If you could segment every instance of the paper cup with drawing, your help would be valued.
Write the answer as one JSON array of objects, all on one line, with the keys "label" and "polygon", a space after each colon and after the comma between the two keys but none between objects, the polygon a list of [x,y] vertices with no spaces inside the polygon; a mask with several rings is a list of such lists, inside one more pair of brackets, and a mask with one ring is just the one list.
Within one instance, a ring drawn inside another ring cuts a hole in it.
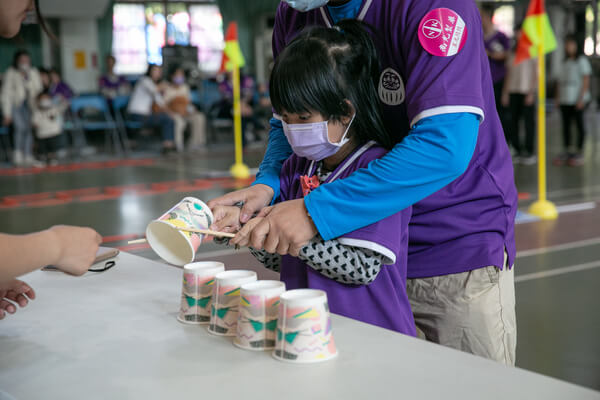
[{"label": "paper cup with drawing", "polygon": [[257,280],[257,276],[254,271],[244,270],[234,270],[220,273],[216,275],[211,308],[211,315],[209,327],[209,332],[216,335],[223,336],[236,336],[237,329],[238,313],[240,305],[240,298],[241,286],[247,283],[253,282]]},{"label": "paper cup with drawing", "polygon": [[146,229],[146,237],[151,247],[161,258],[169,263],[180,266],[193,262],[197,251],[203,240],[205,235],[197,233],[182,231],[178,228],[207,229],[211,226],[214,218],[212,213],[208,206],[203,202],[193,197],[186,197],[159,218],[151,222]]},{"label": "paper cup with drawing", "polygon": [[279,297],[285,290],[285,283],[278,281],[258,281],[252,283],[244,284],[241,288],[241,293],[239,314],[237,326],[237,335],[234,341],[235,345],[244,349],[261,351],[274,349],[275,345],[277,317],[278,313]]},{"label": "paper cup with drawing", "polygon": [[332,327],[326,292],[313,289],[298,289],[283,293],[280,297],[275,348],[273,355],[277,360],[296,363],[312,363],[326,361],[336,357],[338,353],[336,347],[332,332]]},{"label": "paper cup with drawing", "polygon": [[215,276],[219,273],[225,271],[224,263],[209,261],[207,262],[199,262],[188,264],[184,266],[182,291],[180,311],[177,319],[182,323],[198,325],[203,324],[208,324],[210,320],[210,313]]}]

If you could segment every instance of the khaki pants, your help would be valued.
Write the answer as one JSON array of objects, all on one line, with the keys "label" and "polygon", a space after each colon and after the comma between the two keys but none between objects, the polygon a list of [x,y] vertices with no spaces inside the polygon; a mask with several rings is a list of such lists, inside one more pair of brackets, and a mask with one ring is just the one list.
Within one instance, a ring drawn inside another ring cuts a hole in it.
[{"label": "khaki pants", "polygon": [[175,126],[175,144],[178,151],[184,151],[184,132],[188,123],[190,124],[191,134],[188,145],[192,149],[197,149],[206,145],[206,118],[204,114],[200,112],[193,112],[186,116],[176,115],[174,116]]},{"label": "khaki pants", "polygon": [[514,273],[514,268],[509,270],[506,266],[506,253],[504,270],[491,266],[467,272],[442,276],[407,280],[407,290],[418,331],[426,340],[484,357],[509,365],[515,365],[516,339],[516,327]]}]

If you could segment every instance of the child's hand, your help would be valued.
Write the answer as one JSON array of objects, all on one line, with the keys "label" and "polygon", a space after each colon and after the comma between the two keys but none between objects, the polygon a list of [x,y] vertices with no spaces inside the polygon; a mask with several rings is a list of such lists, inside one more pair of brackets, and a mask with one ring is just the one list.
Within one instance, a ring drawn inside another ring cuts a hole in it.
[{"label": "child's hand", "polygon": [[235,232],[239,231],[241,227],[240,222],[240,217],[241,209],[236,206],[229,206],[217,205],[211,209],[214,219],[211,229],[216,231],[223,232]]},{"label": "child's hand", "polygon": [[230,244],[241,246],[250,246],[256,249],[263,249],[263,243],[269,232],[269,225],[264,217],[255,217],[247,222],[237,233],[235,237],[231,239]]},{"label": "child's hand", "polygon": [[0,320],[6,316],[6,313],[13,314],[18,310],[14,303],[18,304],[21,308],[26,306],[30,299],[35,299],[35,292],[29,285],[22,281],[15,279],[14,280],[0,284]]}]

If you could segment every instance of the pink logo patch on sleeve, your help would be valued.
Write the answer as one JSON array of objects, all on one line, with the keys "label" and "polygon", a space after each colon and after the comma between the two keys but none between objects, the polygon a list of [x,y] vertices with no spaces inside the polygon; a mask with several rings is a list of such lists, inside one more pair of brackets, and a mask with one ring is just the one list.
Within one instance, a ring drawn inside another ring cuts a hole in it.
[{"label": "pink logo patch on sleeve", "polygon": [[420,22],[418,34],[419,40],[424,49],[434,56],[447,57],[455,55],[462,50],[467,39],[467,28],[463,19],[453,10],[446,8],[438,8],[427,13]]}]

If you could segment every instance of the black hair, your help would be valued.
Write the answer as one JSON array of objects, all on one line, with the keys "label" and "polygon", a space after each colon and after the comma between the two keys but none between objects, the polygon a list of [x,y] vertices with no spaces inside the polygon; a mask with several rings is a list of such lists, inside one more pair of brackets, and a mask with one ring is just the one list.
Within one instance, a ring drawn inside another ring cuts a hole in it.
[{"label": "black hair", "polygon": [[58,40],[53,32],[47,24],[41,12],[40,7],[39,0],[34,0],[35,10],[37,20],[42,29],[53,41],[57,42]]},{"label": "black hair", "polygon": [[24,49],[19,49],[14,53],[12,65],[14,68],[18,68],[18,60],[21,56],[25,55],[29,57],[31,61],[31,57],[30,52]]},{"label": "black hair", "polygon": [[147,70],[145,74],[145,76],[151,77],[151,73],[154,68],[162,68],[159,65],[155,64],[148,64],[148,66]]},{"label": "black hair", "polygon": [[[576,53],[575,54],[573,58],[576,59],[583,55],[583,46],[580,44],[578,36],[572,33],[565,35],[565,45],[567,41],[571,41],[575,43],[577,47]],[[565,51],[565,59],[567,59],[571,58]]]},{"label": "black hair", "polygon": [[52,97],[52,96],[49,90],[46,89],[42,91],[36,96],[36,100],[38,100],[43,96],[48,96]]},{"label": "black hair", "polygon": [[494,5],[488,4],[484,4],[480,5],[480,11],[490,16],[490,18],[492,18],[494,14],[496,8]]},{"label": "black hair", "polygon": [[332,28],[314,27],[305,30],[288,45],[277,58],[271,75],[269,89],[274,110],[280,114],[284,112],[293,113],[317,112],[333,121],[339,121],[342,117],[351,115],[352,109],[346,100],[350,102],[355,109],[356,115],[349,134],[360,144],[373,140],[388,149],[392,148],[395,142],[383,123],[382,108],[377,91],[380,69],[376,49],[368,31],[370,27],[366,24],[355,20],[342,20]]},{"label": "black hair", "polygon": [[116,64],[116,59],[114,55],[110,54],[107,54],[106,57],[106,59],[112,59],[114,63],[115,62]]},{"label": "black hair", "polygon": [[184,72],[184,76],[187,76],[185,69],[180,65],[178,64],[174,64],[176,65],[171,66],[169,70],[168,77],[169,80],[172,80],[173,77],[178,70],[182,70]]}]

